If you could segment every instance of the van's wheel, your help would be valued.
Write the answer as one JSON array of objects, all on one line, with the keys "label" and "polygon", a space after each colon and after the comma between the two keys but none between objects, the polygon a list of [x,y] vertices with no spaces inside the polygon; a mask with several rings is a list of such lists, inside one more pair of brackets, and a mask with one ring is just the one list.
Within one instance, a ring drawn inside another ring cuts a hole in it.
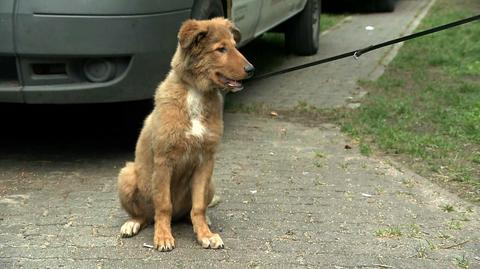
[{"label": "van's wheel", "polygon": [[397,0],[372,0],[368,2],[367,3],[367,11],[374,12],[393,12],[395,8],[395,5]]},{"label": "van's wheel", "polygon": [[384,1],[379,1],[377,4],[377,11],[386,12],[393,12],[395,8],[396,0],[382,0]]},{"label": "van's wheel", "polygon": [[303,10],[288,21],[285,26],[285,40],[287,49],[292,52],[299,55],[314,55],[318,50],[319,44],[320,24],[321,4],[321,0],[308,0]]},{"label": "van's wheel", "polygon": [[205,19],[209,19],[217,17],[224,17],[224,8],[221,0],[196,0],[192,8],[191,17],[193,19],[198,19],[200,20]]}]

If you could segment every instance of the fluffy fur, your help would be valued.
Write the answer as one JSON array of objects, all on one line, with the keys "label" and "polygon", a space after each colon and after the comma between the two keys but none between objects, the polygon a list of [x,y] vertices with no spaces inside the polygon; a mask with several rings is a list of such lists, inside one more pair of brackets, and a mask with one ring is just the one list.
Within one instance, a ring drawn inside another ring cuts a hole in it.
[{"label": "fluffy fur", "polygon": [[154,247],[162,251],[170,251],[176,246],[171,231],[171,220],[189,216],[198,242],[205,248],[223,248],[223,242],[218,234],[212,232],[207,224],[206,210],[214,195],[214,186],[211,178],[214,166],[215,153],[223,133],[223,121],[222,117],[223,103],[221,91],[237,89],[241,86],[240,81],[250,76],[253,67],[235,47],[239,37],[239,32],[230,21],[222,18],[202,21],[190,20],[183,23],[178,34],[179,44],[171,62],[171,70],[156,92],[154,110],[146,119],[137,143],[134,162],[130,162],[120,171],[118,179],[119,198],[122,206],[131,217],[121,228],[121,236],[128,237],[137,234],[140,230],[153,221],[155,225],[153,241]]}]

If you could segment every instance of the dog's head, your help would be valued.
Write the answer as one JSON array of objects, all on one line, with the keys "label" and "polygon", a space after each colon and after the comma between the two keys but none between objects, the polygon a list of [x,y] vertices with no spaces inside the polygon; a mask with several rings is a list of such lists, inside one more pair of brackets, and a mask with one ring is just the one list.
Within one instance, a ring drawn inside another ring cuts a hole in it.
[{"label": "dog's head", "polygon": [[225,89],[233,91],[237,91],[242,89],[241,81],[252,76],[255,69],[238,50],[235,45],[240,41],[241,36],[239,31],[229,20],[222,18],[215,18],[210,20],[188,20],[183,23],[178,34],[179,46],[175,57],[172,63],[172,67],[178,71],[181,76],[200,90]]}]

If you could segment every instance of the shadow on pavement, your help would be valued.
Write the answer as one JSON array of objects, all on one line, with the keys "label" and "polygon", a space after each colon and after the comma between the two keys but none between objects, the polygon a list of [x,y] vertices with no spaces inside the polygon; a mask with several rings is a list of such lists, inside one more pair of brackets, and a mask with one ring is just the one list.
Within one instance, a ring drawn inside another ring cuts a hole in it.
[{"label": "shadow on pavement", "polygon": [[0,134],[0,158],[18,158],[25,159],[42,157],[46,158],[75,158],[79,156],[85,157],[124,152],[133,152],[134,146],[144,118],[150,111],[152,107],[151,101],[134,102],[113,104],[63,105],[0,104],[0,116],[2,124],[2,130]]}]

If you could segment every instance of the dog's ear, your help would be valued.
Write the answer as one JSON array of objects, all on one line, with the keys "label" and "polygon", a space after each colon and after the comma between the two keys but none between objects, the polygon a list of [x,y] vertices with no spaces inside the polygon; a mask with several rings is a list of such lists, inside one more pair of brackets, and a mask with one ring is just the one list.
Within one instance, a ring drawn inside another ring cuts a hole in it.
[{"label": "dog's ear", "polygon": [[232,24],[231,23],[231,27],[230,28],[234,38],[235,42],[238,43],[241,41],[241,34],[239,29]]},{"label": "dog's ear", "polygon": [[178,34],[178,38],[180,46],[184,49],[188,48],[195,44],[197,44],[206,36],[208,32],[208,28],[203,24],[196,20],[191,19],[184,22],[181,27]]},{"label": "dog's ear", "polygon": [[226,19],[222,18],[223,21],[230,30],[234,38],[235,42],[240,42],[241,38],[241,34],[239,29],[233,24],[233,22],[228,19]]},{"label": "dog's ear", "polygon": [[234,38],[235,42],[240,42],[241,38],[241,34],[239,29],[233,24],[233,22],[228,19],[221,17],[217,17],[212,19],[211,20],[223,25],[227,27],[231,32]]}]

